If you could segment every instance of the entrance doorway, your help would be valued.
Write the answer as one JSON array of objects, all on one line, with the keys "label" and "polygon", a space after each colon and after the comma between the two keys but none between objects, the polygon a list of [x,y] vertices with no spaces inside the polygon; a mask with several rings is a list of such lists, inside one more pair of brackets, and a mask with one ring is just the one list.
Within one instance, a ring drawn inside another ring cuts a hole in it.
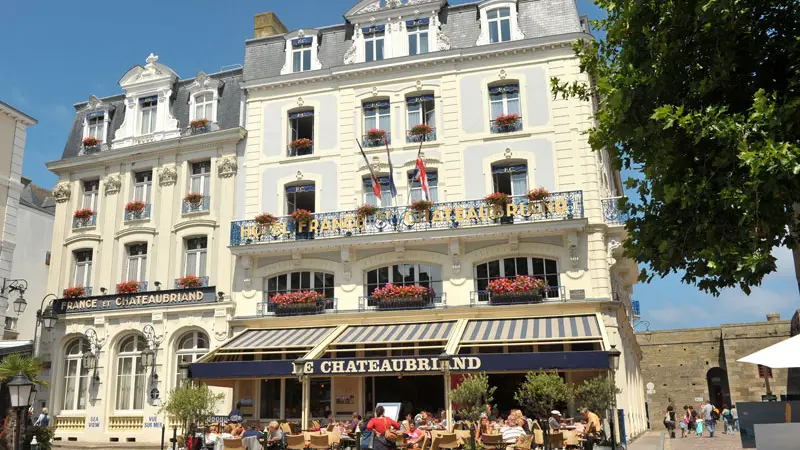
[{"label": "entrance doorway", "polygon": [[730,393],[727,372],[723,369],[719,367],[714,367],[707,371],[707,381],[708,385],[709,399],[713,405],[721,410],[723,405],[731,405]]},{"label": "entrance doorway", "polygon": [[400,420],[408,413],[416,414],[422,410],[436,412],[444,408],[444,378],[440,375],[429,375],[425,376],[388,376],[364,377],[365,411],[374,411],[376,403],[397,402],[402,402],[400,414]]}]

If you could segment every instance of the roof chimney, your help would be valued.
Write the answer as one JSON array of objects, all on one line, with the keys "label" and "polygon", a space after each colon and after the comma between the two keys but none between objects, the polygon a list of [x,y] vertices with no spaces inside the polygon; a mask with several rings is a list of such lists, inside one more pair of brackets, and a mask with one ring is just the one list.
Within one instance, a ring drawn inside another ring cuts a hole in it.
[{"label": "roof chimney", "polygon": [[767,317],[767,322],[775,322],[780,321],[781,315],[780,317],[780,313],[769,313],[765,316]]},{"label": "roof chimney", "polygon": [[254,38],[260,38],[279,34],[283,34],[287,32],[287,29],[274,12],[267,12],[265,13],[260,13],[255,15],[254,34]]}]

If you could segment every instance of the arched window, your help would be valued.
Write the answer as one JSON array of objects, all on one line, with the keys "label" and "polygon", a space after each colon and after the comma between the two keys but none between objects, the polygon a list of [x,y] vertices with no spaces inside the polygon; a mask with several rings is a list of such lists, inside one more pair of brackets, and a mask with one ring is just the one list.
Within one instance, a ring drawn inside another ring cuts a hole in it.
[{"label": "arched window", "polygon": [[559,286],[559,278],[558,265],[556,260],[536,257],[514,257],[486,262],[475,266],[475,276],[476,290],[481,291],[486,290],[490,281],[501,278],[515,277],[519,275],[527,275],[545,279],[549,288],[546,292],[546,297],[559,297],[559,289],[553,287]]},{"label": "arched window", "polygon": [[88,389],[90,378],[89,369],[84,366],[83,355],[90,352],[89,342],[83,337],[70,341],[66,347],[65,354],[64,376],[65,380],[62,410],[69,411],[81,411],[86,409],[86,404],[88,393]]},{"label": "arched window", "polygon": [[391,266],[382,267],[371,270],[366,273],[366,295],[370,296],[374,290],[387,284],[392,283],[396,285],[412,285],[423,286],[433,290],[433,295],[440,298],[443,291],[442,282],[441,267],[437,265],[418,264],[415,263],[411,264],[398,264]]},{"label": "arched window", "polygon": [[269,278],[265,281],[264,294],[265,294],[264,301],[267,307],[266,312],[275,312],[275,305],[268,300],[275,294],[304,290],[313,290],[322,294],[327,301],[325,303],[325,309],[335,309],[334,297],[335,285],[335,277],[333,273],[314,271],[298,271],[278,275]]},{"label": "arched window", "polygon": [[183,385],[186,379],[185,375],[182,372],[181,367],[194,362],[208,352],[209,348],[209,342],[208,337],[204,332],[198,331],[193,331],[184,334],[178,341],[176,353],[177,357],[177,363],[176,370],[177,374],[175,387],[179,387]]},{"label": "arched window", "polygon": [[141,352],[145,349],[147,345],[143,336],[136,334],[126,338],[120,343],[117,361],[116,411],[137,411],[143,409],[145,397],[146,371],[142,364]]}]

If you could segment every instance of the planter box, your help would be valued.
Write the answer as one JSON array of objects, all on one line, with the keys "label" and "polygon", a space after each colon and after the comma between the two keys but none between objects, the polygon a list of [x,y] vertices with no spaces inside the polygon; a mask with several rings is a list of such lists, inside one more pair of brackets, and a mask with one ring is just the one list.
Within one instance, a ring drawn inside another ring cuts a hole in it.
[{"label": "planter box", "polygon": [[324,313],[326,304],[329,301],[324,299],[317,302],[311,303],[296,303],[283,305],[279,304],[275,304],[275,316],[282,316],[308,315]]},{"label": "planter box", "polygon": [[519,304],[538,303],[542,302],[542,290],[535,290],[533,291],[521,292],[498,295],[490,295],[490,303],[502,305],[507,304]]},{"label": "planter box", "polygon": [[429,306],[432,302],[432,297],[428,296],[418,296],[420,297],[400,298],[396,298],[380,300],[376,300],[377,309],[384,310],[420,309]]}]

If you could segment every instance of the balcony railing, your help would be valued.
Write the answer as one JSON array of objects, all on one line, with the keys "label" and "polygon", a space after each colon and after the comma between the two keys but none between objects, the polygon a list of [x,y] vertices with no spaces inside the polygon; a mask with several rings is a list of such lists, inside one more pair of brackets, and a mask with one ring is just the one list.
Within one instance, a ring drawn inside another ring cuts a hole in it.
[{"label": "balcony railing", "polygon": [[[200,281],[200,285],[196,287],[205,287],[209,286],[209,279],[208,275],[203,277],[197,277]],[[176,278],[174,284],[174,288],[177,289],[183,289],[184,287],[185,286],[181,286],[180,282],[181,278]]]},{"label": "balcony railing", "polygon": [[517,199],[502,212],[489,206],[482,200],[435,203],[430,211],[417,212],[406,206],[391,207],[379,209],[375,215],[363,218],[358,217],[356,210],[319,213],[312,214],[311,222],[298,224],[288,216],[279,217],[275,223],[268,226],[258,224],[253,220],[231,222],[230,246],[236,246],[310,239],[342,238],[356,236],[416,232],[486,226],[497,226],[576,219],[584,217],[582,191],[553,192],[548,200],[530,202],[526,199]]},{"label": "balcony railing", "polygon": [[621,211],[618,205],[619,202],[622,197],[614,197],[602,200],[602,206],[604,221],[610,225],[619,225],[623,224],[628,220],[629,216],[626,211]]},{"label": "balcony railing", "polygon": [[81,218],[73,217],[73,229],[87,228],[96,226],[97,214],[93,214],[90,218]]},{"label": "balcony railing", "polygon": [[[88,286],[84,286],[84,293],[83,297],[90,297],[92,294],[92,287]],[[66,288],[62,293],[65,294],[66,292]]]},{"label": "balcony railing", "polygon": [[182,203],[182,213],[185,214],[208,211],[210,207],[210,196],[203,196],[200,202],[191,202],[184,200]]},{"label": "balcony railing", "polygon": [[412,310],[442,308],[446,308],[446,294],[443,293],[439,296],[424,296],[412,298],[403,298],[378,300],[370,296],[365,296],[359,297],[359,311],[372,310],[388,311],[403,310]]},{"label": "balcony railing", "polygon": [[472,291],[470,295],[470,306],[508,305],[519,304],[534,304],[552,302],[560,302],[567,301],[566,290],[565,286],[548,286],[537,294],[530,294],[524,293],[516,295],[493,296],[489,290]]},{"label": "balcony railing", "polygon": [[512,124],[497,124],[495,119],[490,121],[490,125],[491,133],[496,134],[513,132],[517,131],[521,131],[523,128],[523,121],[521,116],[517,121]]},{"label": "balcony railing", "polygon": [[387,144],[391,144],[391,132],[386,132],[385,138],[373,139],[370,138],[369,135],[362,135],[362,145],[365,147],[378,147],[383,146]]},{"label": "balcony railing", "polygon": [[420,135],[414,134],[409,130],[407,131],[406,142],[409,143],[418,143],[424,140],[425,142],[434,141],[436,140],[436,130],[434,127],[430,133]]},{"label": "balcony railing", "polygon": [[290,145],[287,146],[287,156],[290,157],[310,155],[314,154],[313,153],[313,143],[311,147],[303,148],[299,148],[295,149]]},{"label": "balcony railing", "polygon": [[124,221],[129,221],[142,220],[149,219],[151,215],[151,204],[146,204],[144,209],[140,211],[129,211],[131,212],[126,211],[124,215]]},{"label": "balcony railing", "polygon": [[257,314],[259,317],[268,316],[291,316],[312,315],[328,313],[336,313],[338,302],[336,298],[326,298],[313,303],[307,303],[287,305],[280,305],[271,301],[257,303]]},{"label": "balcony railing", "polygon": [[[146,281],[140,281],[139,284],[139,288],[137,292],[146,292],[148,289],[148,282]],[[117,293],[119,294],[118,290]]]}]

